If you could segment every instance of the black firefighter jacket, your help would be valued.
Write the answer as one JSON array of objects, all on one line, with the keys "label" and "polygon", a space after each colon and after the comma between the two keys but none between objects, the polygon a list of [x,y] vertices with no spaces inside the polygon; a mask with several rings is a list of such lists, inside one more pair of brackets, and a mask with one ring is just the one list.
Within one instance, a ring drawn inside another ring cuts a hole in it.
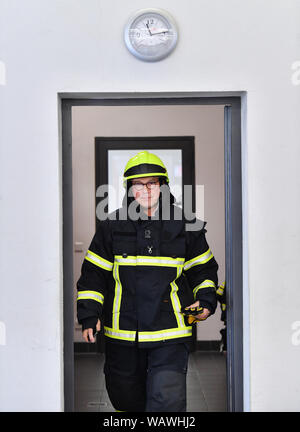
[{"label": "black firefighter jacket", "polygon": [[118,343],[131,345],[137,340],[140,347],[152,347],[167,343],[187,342],[191,340],[192,326],[187,324],[187,319],[181,312],[181,307],[188,306],[197,300],[213,314],[217,306],[216,295],[218,265],[206,241],[204,223],[196,219],[201,224],[196,231],[187,230],[182,210],[177,206],[171,205],[170,220],[162,220],[160,211],[156,211],[156,217],[149,218],[146,216],[137,220],[122,220],[123,207],[110,214],[106,220],[100,222],[83,262],[80,277],[77,283],[78,294],[77,301],[77,316],[82,328],[94,328],[99,317],[105,335]]}]

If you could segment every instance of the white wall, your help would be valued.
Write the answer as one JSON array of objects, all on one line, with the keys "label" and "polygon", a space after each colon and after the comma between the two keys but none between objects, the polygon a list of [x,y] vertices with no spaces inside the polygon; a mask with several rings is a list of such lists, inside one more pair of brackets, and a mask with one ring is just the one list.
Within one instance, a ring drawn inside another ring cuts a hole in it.
[{"label": "white wall", "polygon": [[1,155],[0,179],[1,217],[1,293],[0,320],[6,327],[5,345],[0,345],[0,410],[63,410],[62,315],[62,249],[61,176],[57,92],[104,92],[247,91],[247,107],[243,107],[243,116],[248,128],[243,130],[245,288],[245,408],[253,410],[299,410],[299,374],[300,346],[291,329],[299,319],[300,301],[296,268],[300,258],[299,148],[300,128],[300,92],[299,79],[292,80],[293,66],[300,56],[300,2],[296,0],[227,0],[191,0],[187,2],[164,0],[150,5],[166,8],[174,17],[181,31],[178,47],[170,57],[161,62],[151,64],[139,62],[125,49],[122,39],[122,30],[128,16],[137,9],[150,6],[148,1],[52,0],[1,0],[1,21],[0,59],[5,78],[0,79]]}]

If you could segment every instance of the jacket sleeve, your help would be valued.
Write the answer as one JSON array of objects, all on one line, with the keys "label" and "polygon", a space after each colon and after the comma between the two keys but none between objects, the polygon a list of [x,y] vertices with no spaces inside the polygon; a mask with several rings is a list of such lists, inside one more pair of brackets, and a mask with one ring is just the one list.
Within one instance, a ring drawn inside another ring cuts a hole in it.
[{"label": "jacket sleeve", "polygon": [[81,274],[77,284],[78,295],[77,298],[77,314],[78,322],[82,325],[82,329],[96,327],[97,320],[101,318],[104,303],[108,284],[108,280],[111,276],[113,267],[113,262],[112,245],[109,227],[109,221],[105,220],[100,222],[96,232],[86,253],[81,269]]},{"label": "jacket sleeve", "polygon": [[218,269],[218,265],[206,240],[205,234],[207,231],[203,228],[199,231],[187,231],[187,245],[186,260],[184,264],[184,272],[193,291],[195,301],[199,300],[201,306],[210,310],[211,314],[213,314],[217,306],[216,290],[218,285],[218,278],[217,273]]}]

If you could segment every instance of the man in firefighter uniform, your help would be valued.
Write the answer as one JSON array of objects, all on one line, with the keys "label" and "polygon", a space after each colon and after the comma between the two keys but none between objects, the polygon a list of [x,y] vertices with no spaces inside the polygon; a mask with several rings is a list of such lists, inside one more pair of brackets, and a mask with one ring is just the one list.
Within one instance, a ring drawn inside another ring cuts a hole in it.
[{"label": "man in firefighter uniform", "polygon": [[175,200],[170,191],[168,173],[161,159],[147,151],[142,151],[128,161],[124,173],[125,194],[122,207],[101,220],[85,257],[78,282],[77,315],[83,330],[83,337],[86,342],[95,342],[94,335],[103,325],[105,338],[105,362],[104,369],[107,392],[116,411],[186,412],[186,381],[189,347],[192,337],[192,325],[187,312],[194,313],[193,319],[204,320],[215,311],[217,305],[216,294],[218,265],[207,243],[205,236],[205,223],[197,219],[187,221],[181,208],[173,204]]}]

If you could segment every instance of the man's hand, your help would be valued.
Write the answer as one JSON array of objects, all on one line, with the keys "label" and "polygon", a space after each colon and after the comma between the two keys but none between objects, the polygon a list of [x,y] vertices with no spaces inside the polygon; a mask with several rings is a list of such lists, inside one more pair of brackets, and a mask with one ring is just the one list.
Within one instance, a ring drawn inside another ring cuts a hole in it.
[{"label": "man's hand", "polygon": [[[197,319],[201,321],[207,319],[210,314],[210,312],[207,308],[203,308],[203,312],[200,314],[193,316]],[[187,308],[192,308],[199,307],[200,303],[199,300],[197,301],[191,305],[186,307]]]},{"label": "man's hand", "polygon": [[[82,334],[83,338],[86,342],[90,342],[94,343],[96,339],[95,339],[93,334],[93,330],[92,328],[88,328],[88,329],[83,330]],[[99,332],[101,328],[101,324],[99,318],[96,325],[96,331]]]}]

